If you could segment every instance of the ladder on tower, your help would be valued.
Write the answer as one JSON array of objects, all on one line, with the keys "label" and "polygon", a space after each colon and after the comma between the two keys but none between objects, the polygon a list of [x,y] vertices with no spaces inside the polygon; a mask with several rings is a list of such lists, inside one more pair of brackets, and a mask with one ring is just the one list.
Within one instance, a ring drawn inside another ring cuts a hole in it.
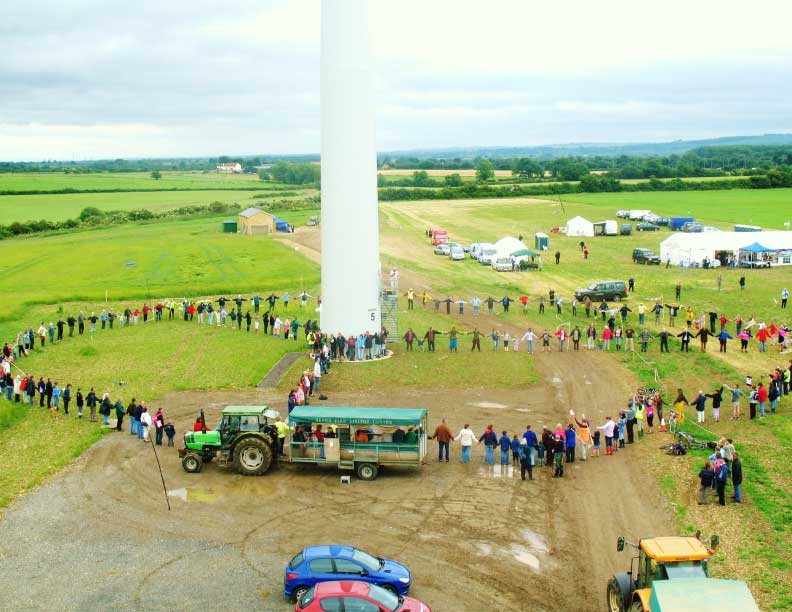
[{"label": "ladder on tower", "polygon": [[398,328],[398,296],[389,292],[381,292],[381,324],[382,328],[386,329],[388,333],[388,337],[390,341],[398,341],[399,337]]}]

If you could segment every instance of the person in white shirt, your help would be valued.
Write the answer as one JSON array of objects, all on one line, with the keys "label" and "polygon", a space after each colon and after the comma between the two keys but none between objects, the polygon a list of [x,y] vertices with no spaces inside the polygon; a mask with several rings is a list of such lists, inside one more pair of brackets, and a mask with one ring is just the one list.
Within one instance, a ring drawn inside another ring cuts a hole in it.
[{"label": "person in white shirt", "polygon": [[143,429],[143,442],[149,442],[149,429],[152,424],[152,420],[151,416],[146,407],[143,407],[140,417],[141,426]]},{"label": "person in white shirt", "polygon": [[533,354],[533,344],[536,337],[535,333],[534,333],[530,327],[527,332],[522,336],[522,340],[525,340],[527,343],[527,350],[529,354]]},{"label": "person in white shirt", "polygon": [[613,439],[615,424],[613,420],[608,416],[604,425],[598,426],[597,429],[603,431],[606,441],[606,455],[613,455]]},{"label": "person in white shirt", "polygon": [[313,372],[314,378],[313,391],[318,392],[319,390],[322,373],[321,370],[320,358],[317,356],[314,361]]},{"label": "person in white shirt", "polygon": [[459,433],[454,439],[456,441],[460,441],[461,447],[461,463],[470,463],[470,458],[471,448],[477,439],[475,433],[469,428],[469,424],[466,423]]},{"label": "person in white shirt", "polygon": [[273,331],[273,336],[276,337],[280,337],[280,331],[282,324],[282,322],[279,316],[277,316],[275,321]]}]

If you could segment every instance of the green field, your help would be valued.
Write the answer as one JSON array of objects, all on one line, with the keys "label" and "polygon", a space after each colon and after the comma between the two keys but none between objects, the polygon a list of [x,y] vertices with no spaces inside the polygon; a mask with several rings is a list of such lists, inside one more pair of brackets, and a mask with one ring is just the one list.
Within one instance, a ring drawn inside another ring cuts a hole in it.
[{"label": "green field", "polygon": [[70,174],[53,172],[51,173],[0,173],[0,192],[17,191],[55,191],[67,189],[82,190],[155,190],[178,189],[184,190],[209,189],[213,190],[232,189],[279,189],[280,185],[261,181],[256,174],[229,174],[181,172],[162,172],[162,179],[154,180],[149,173],[104,173]]},{"label": "green field", "polygon": [[57,315],[56,306],[64,304],[69,308],[99,309],[106,296],[110,301],[188,296],[215,295],[223,293],[306,288],[310,291],[319,285],[318,267],[293,249],[268,236],[245,236],[221,233],[220,228],[221,218],[122,226],[78,233],[0,241],[0,288],[14,298],[5,300],[0,307],[0,333],[5,337],[15,336],[21,324],[35,320],[50,320]]},{"label": "green field", "polygon": [[[562,197],[563,201],[591,204],[599,209],[597,220],[614,217],[616,211],[623,209],[648,209],[661,216],[691,216],[724,229],[732,228],[735,223],[758,225],[770,229],[784,229],[784,221],[792,221],[792,189],[775,189],[773,190],[744,190],[710,191],[620,193],[574,194]],[[547,199],[556,199],[558,197],[540,196]]]},{"label": "green field", "polygon": [[228,191],[172,191],[39,195],[22,195],[0,196],[0,217],[4,226],[17,222],[45,219],[52,222],[77,218],[82,210],[87,207],[94,207],[103,211],[122,210],[126,211],[146,209],[155,212],[160,212],[188,206],[205,206],[216,200],[229,204],[238,203],[243,207],[263,205],[267,200],[252,199],[255,193],[247,191]]},{"label": "green field", "polygon": [[[758,320],[789,322],[788,312],[774,304],[782,287],[790,285],[789,267],[766,270],[686,270],[634,265],[629,254],[636,246],[656,249],[670,231],[614,237],[586,238],[591,257],[583,261],[577,239],[552,233],[542,272],[498,273],[469,259],[457,263],[433,254],[424,230],[443,226],[459,242],[493,242],[504,236],[524,234],[530,247],[535,231],[549,232],[577,214],[592,220],[612,219],[619,208],[646,208],[663,215],[692,215],[704,222],[726,228],[737,221],[781,229],[792,200],[792,190],[583,194],[562,201],[527,199],[382,203],[379,210],[383,270],[397,264],[406,283],[439,297],[462,298],[528,294],[531,299],[527,315],[518,307],[481,320],[482,327],[553,329],[561,323],[587,326],[582,307],[574,318],[567,302],[560,317],[549,305],[543,315],[538,314],[537,300],[551,289],[569,301],[574,290],[597,280],[636,278],[636,291],[627,301],[630,307],[659,298],[672,302],[674,284],[682,283],[682,301],[698,313],[714,308],[730,317],[755,315]],[[164,297],[197,296],[306,289],[318,295],[319,265],[276,236],[247,237],[220,233],[220,217],[119,226],[98,230],[0,241],[0,286],[7,298],[0,305],[0,338],[12,340],[20,329],[73,312],[125,307]],[[24,369],[117,394],[156,398],[171,390],[251,387],[292,344],[269,338],[173,321],[87,336],[42,350],[23,362]],[[742,566],[750,568],[752,584],[776,610],[790,603],[789,508],[792,498],[783,460],[792,449],[788,398],[781,403],[782,414],[762,422],[722,422],[714,430],[717,435],[734,435],[738,440],[748,475],[745,490],[750,501],[727,515],[752,529],[729,534],[736,542]],[[340,369],[322,385],[330,391],[360,391],[408,386],[418,389],[434,388],[438,379],[450,387],[477,388],[528,385],[537,378],[533,359],[525,354],[470,355],[467,336],[460,340],[460,355],[449,355],[446,337],[440,336],[437,355],[397,353],[392,361]],[[5,418],[11,408],[0,403],[0,455],[15,458],[0,464],[0,506],[60,468],[101,434],[85,423],[68,424],[45,415]],[[736,381],[751,371],[757,377],[790,358],[777,352],[740,354],[732,343],[728,354],[693,352],[680,358],[676,342],[671,354],[660,355],[653,341],[646,362],[635,356],[614,355],[647,384],[657,375],[666,388],[709,389],[716,383]],[[145,208],[131,198],[204,197],[229,201],[229,194],[254,195],[231,190],[216,192],[98,194],[58,195],[42,201],[48,217],[103,202],[107,209]],[[693,525],[722,533],[719,514],[699,512],[687,495],[691,474],[702,458],[693,455],[675,462],[681,469],[659,473],[683,530]],[[401,333],[410,324],[421,336],[427,327],[469,329],[456,317],[434,312],[431,306],[408,313],[402,298]],[[32,431],[53,431],[68,441],[47,455],[38,444],[26,444]],[[287,239],[308,246],[318,244],[318,229],[307,229]],[[280,215],[299,225],[318,210],[302,210]],[[42,196],[7,197],[13,211]],[[282,383],[282,391],[305,363],[298,362]],[[759,534],[766,544],[759,551],[750,533]],[[747,290],[740,291],[736,280],[745,273]],[[556,248],[562,252],[560,266],[551,262]],[[657,332],[652,316],[646,327]],[[723,288],[718,291],[717,276],[722,274]]]}]

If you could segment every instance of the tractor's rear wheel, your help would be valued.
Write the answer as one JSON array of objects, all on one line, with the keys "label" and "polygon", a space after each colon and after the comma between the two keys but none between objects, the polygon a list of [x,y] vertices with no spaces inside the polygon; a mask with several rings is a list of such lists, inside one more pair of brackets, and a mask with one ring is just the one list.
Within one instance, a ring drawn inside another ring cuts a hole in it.
[{"label": "tractor's rear wheel", "polygon": [[607,590],[607,603],[609,612],[623,612],[624,596],[616,579],[612,578],[608,583]]},{"label": "tractor's rear wheel", "polygon": [[264,440],[257,438],[248,438],[239,442],[234,450],[234,464],[236,469],[241,475],[248,476],[256,476],[263,475],[271,466],[273,457],[271,448]]},{"label": "tractor's rear wheel", "polygon": [[182,460],[182,465],[184,470],[189,473],[198,473],[202,470],[203,460],[200,455],[192,453],[187,453]]}]

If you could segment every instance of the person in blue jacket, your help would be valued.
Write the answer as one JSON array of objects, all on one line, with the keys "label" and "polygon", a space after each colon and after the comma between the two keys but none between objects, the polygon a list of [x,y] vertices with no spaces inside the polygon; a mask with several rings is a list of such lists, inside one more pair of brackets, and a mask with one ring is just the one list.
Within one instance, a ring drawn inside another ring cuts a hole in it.
[{"label": "person in blue jacket", "polygon": [[535,461],[535,455],[536,451],[535,447],[528,444],[522,444],[520,447],[521,480],[525,480],[526,471],[528,472],[529,480],[533,480],[532,472]]},{"label": "person in blue jacket", "polygon": [[565,436],[565,452],[566,462],[570,463],[575,461],[576,435],[574,424],[570,423],[567,428]]},{"label": "person in blue jacket", "polygon": [[485,445],[485,464],[490,465],[494,465],[495,462],[494,451],[498,444],[498,437],[491,424],[490,424],[485,431],[480,437],[478,441],[479,444],[484,443]]},{"label": "person in blue jacket", "polygon": [[503,467],[509,465],[509,456],[511,448],[511,439],[508,434],[506,430],[504,430],[499,440],[499,445],[501,450],[500,457],[500,463]]},{"label": "person in blue jacket", "polygon": [[515,433],[511,441],[512,460],[513,464],[517,464],[519,461],[519,456],[521,443],[520,438]]},{"label": "person in blue jacket", "polygon": [[527,445],[534,448],[538,447],[538,438],[536,434],[532,429],[531,425],[527,425],[522,437]]}]

